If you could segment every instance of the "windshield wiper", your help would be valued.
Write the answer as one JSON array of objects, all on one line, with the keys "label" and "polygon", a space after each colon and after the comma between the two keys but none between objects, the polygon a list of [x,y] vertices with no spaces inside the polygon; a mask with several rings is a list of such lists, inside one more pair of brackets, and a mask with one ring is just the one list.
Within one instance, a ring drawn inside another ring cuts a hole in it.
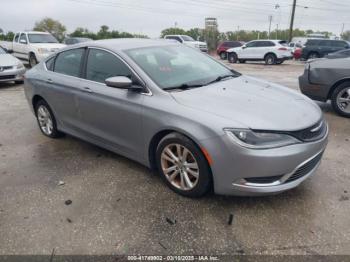
[{"label": "windshield wiper", "polygon": [[177,86],[167,87],[163,88],[163,90],[174,90],[178,89],[182,90],[186,90],[194,88],[202,87],[204,85],[200,84],[187,84],[185,83]]},{"label": "windshield wiper", "polygon": [[205,85],[209,85],[214,83],[219,82],[227,78],[232,77],[237,77],[237,75],[231,74],[226,74],[228,75],[223,75],[219,76],[215,79],[205,84]]}]

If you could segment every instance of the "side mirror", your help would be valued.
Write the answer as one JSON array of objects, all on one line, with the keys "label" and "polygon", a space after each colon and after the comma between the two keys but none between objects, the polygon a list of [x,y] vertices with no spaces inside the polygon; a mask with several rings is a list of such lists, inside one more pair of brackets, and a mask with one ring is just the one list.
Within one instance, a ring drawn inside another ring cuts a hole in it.
[{"label": "side mirror", "polygon": [[243,49],[247,48],[247,46],[245,45],[243,45],[242,48]]},{"label": "side mirror", "polygon": [[23,39],[21,39],[20,42],[22,44],[27,44],[27,41]]},{"label": "side mirror", "polygon": [[143,87],[137,85],[133,85],[131,79],[125,76],[115,76],[117,77],[112,77],[108,78],[105,80],[105,84],[110,87],[116,88],[125,89],[136,91],[142,91],[143,89]]}]

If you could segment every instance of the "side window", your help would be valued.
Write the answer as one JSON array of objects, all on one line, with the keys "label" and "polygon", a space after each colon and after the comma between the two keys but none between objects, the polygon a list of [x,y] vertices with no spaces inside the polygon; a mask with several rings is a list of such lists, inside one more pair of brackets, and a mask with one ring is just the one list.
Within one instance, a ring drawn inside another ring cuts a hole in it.
[{"label": "side window", "polygon": [[50,59],[46,61],[46,66],[47,70],[52,71],[53,71],[54,67],[54,65],[55,57],[54,57],[50,58]]},{"label": "side window", "polygon": [[274,43],[270,41],[264,41],[263,44],[264,47],[271,47],[275,46],[275,43]]},{"label": "side window", "polygon": [[257,47],[257,43],[259,42],[250,42],[246,44],[246,47]]},{"label": "side window", "polygon": [[82,58],[84,53],[84,49],[80,48],[79,49],[75,49],[66,51],[59,53],[57,57],[55,62],[54,69],[55,72],[71,76],[78,77],[80,76],[80,70]]},{"label": "side window", "polygon": [[132,73],[130,69],[126,66],[124,62],[123,62],[114,55],[106,51],[101,50],[97,49],[90,49],[87,62],[86,69],[86,79],[97,82],[104,83],[107,78],[117,76],[124,76],[132,78]]},{"label": "side window", "polygon": [[257,43],[256,41],[255,47],[265,47],[266,45],[266,41],[258,41]]},{"label": "side window", "polygon": [[19,36],[18,32],[15,36],[14,41],[17,42],[18,42]]},{"label": "side window", "polygon": [[349,45],[345,42],[341,41],[333,41],[332,44],[333,47],[342,48],[347,48],[348,46]]},{"label": "side window", "polygon": [[331,42],[326,40],[322,41],[320,41],[319,46],[326,47],[327,47],[331,46]]},{"label": "side window", "polygon": [[27,39],[26,34],[22,33],[20,36],[19,42],[20,40],[20,42],[23,41],[23,43],[27,43]]}]

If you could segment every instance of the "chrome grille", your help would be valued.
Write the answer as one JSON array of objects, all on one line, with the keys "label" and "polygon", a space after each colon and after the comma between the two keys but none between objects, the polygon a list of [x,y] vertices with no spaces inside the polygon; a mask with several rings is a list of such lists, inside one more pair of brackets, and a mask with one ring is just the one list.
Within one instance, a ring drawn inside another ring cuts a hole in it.
[{"label": "chrome grille", "polygon": [[322,152],[312,159],[297,169],[292,176],[291,176],[285,181],[286,183],[294,181],[308,174],[315,168],[322,158],[323,152]]}]

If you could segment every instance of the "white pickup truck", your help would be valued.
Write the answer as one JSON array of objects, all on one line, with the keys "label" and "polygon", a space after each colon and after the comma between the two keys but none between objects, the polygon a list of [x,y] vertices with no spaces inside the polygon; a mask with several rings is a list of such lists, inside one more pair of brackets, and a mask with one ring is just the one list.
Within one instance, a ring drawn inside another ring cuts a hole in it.
[{"label": "white pickup truck", "polygon": [[14,37],[13,42],[1,42],[0,44],[9,51],[16,57],[21,60],[28,62],[31,67],[35,66],[39,62],[58,50],[66,46],[66,45],[59,43],[56,38],[49,33],[44,32],[28,31],[16,33]]},{"label": "white pickup truck", "polygon": [[188,46],[198,49],[203,52],[208,52],[208,48],[206,42],[196,41],[191,37],[186,35],[165,35],[164,38],[167,39],[171,40],[175,40]]}]

